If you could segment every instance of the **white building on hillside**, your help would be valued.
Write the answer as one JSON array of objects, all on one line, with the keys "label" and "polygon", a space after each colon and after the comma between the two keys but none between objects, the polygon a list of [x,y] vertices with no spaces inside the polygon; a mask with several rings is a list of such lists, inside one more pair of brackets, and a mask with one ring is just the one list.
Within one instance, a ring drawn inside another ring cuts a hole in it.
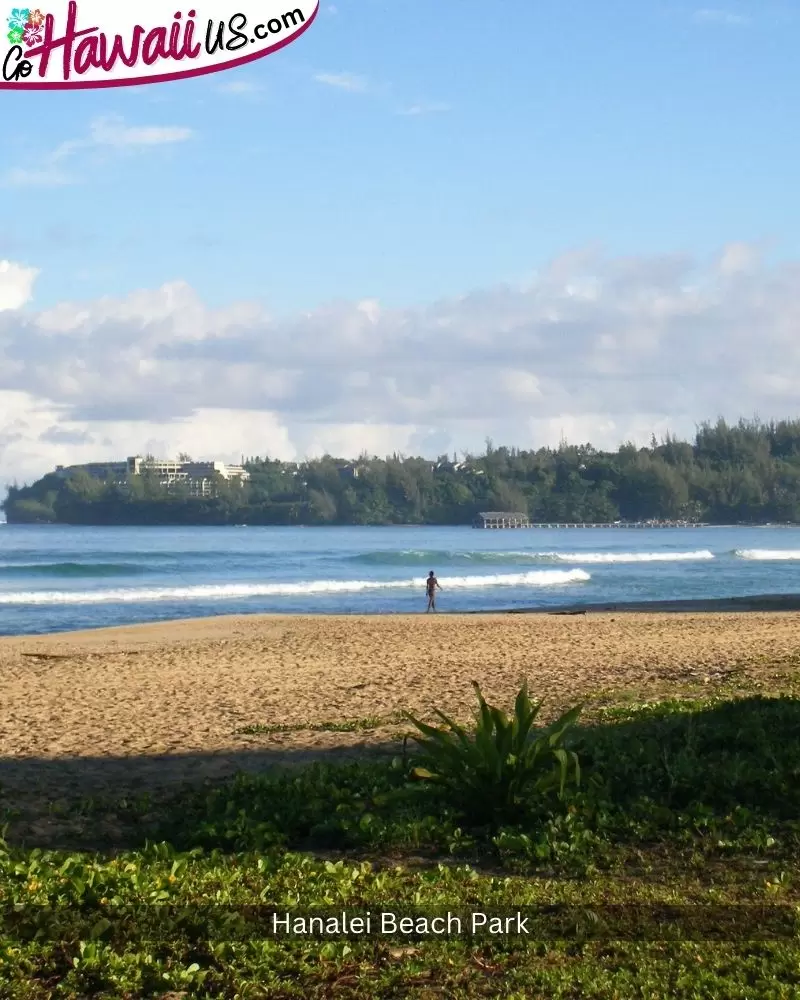
[{"label": "white building on hillside", "polygon": [[166,486],[185,485],[192,496],[206,496],[212,494],[216,475],[227,481],[237,480],[244,482],[250,478],[249,472],[241,465],[228,464],[217,461],[168,460],[131,456],[124,462],[98,462],[66,467],[57,465],[56,474],[65,477],[81,469],[93,477],[109,481],[123,482],[130,476],[148,474],[156,476],[160,484]]}]

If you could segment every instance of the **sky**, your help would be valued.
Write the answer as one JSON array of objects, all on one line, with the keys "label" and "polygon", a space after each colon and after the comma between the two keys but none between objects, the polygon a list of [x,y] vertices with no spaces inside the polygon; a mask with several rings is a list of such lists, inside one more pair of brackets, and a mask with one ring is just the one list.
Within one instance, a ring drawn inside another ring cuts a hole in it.
[{"label": "sky", "polygon": [[485,440],[527,448],[567,441],[609,447],[670,432],[689,437],[704,419],[798,416],[800,371],[800,133],[795,116],[800,88],[800,3],[734,0],[719,7],[655,0],[323,0],[315,24],[287,48],[243,67],[191,80],[119,89],[73,92],[1,92],[6,124],[0,146],[0,189],[7,207],[0,221],[0,483],[31,481],[57,465],[143,454],[238,460],[242,454],[300,460],[327,452],[344,457],[395,452],[429,455],[482,450]]}]

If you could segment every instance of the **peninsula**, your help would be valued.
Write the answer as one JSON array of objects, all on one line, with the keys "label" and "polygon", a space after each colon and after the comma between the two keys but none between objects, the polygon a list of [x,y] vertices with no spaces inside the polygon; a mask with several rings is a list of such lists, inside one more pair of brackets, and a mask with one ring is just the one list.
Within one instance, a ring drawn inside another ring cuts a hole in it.
[{"label": "peninsula", "polygon": [[220,461],[195,461],[186,455],[166,461],[149,456],[60,467],[30,485],[10,487],[3,506],[9,523],[51,523],[93,525],[470,525],[487,512],[510,512],[523,523],[612,525],[618,522],[661,525],[800,523],[800,419],[776,422],[742,421],[732,426],[721,420],[701,425],[691,443],[668,436],[645,447],[623,444],[614,452],[601,452],[589,444],[524,450],[487,444],[482,455],[443,456],[433,459],[398,455],[341,460],[329,455],[300,463],[253,456],[234,465]]}]

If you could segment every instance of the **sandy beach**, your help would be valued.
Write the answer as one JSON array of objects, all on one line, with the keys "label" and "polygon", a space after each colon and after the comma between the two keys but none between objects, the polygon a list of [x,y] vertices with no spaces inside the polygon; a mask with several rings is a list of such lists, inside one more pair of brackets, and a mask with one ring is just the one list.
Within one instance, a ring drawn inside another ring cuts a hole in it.
[{"label": "sandy beach", "polygon": [[[736,670],[755,677],[800,653],[800,613],[607,613],[582,615],[467,615],[359,617],[224,617],[61,634],[0,639],[0,785],[44,792],[120,787],[127,782],[139,787],[216,775],[270,761],[301,760],[366,744],[386,744],[399,734],[395,713],[405,709],[427,716],[434,705],[463,718],[472,710],[471,680],[478,680],[488,698],[508,704],[525,676],[535,696],[545,697],[552,710],[577,700],[600,701],[604,694],[662,695],[690,685],[720,684]],[[371,731],[337,732],[314,730],[316,724],[377,718]],[[286,727],[284,731],[245,735],[238,730],[251,726]]]}]

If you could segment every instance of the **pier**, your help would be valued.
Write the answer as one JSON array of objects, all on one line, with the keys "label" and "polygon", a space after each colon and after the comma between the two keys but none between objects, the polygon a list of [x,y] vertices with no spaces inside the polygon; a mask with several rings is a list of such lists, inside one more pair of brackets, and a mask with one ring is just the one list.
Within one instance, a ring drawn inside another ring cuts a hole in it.
[{"label": "pier", "polygon": [[529,523],[528,527],[548,529],[561,528],[576,528],[633,529],[663,529],[690,528],[695,529],[709,527],[708,523],[673,521],[657,521],[622,522],[584,523]]},{"label": "pier", "polygon": [[671,520],[624,521],[595,523],[583,522],[531,522],[527,515],[519,513],[484,512],[479,514],[473,523],[474,528],[494,530],[531,528],[542,529],[639,529],[698,528],[709,527],[707,523]]},{"label": "pier", "polygon": [[528,528],[532,526],[530,521],[527,515],[519,513],[487,512],[481,512],[477,517],[473,523],[474,528],[494,529],[523,528]]}]

